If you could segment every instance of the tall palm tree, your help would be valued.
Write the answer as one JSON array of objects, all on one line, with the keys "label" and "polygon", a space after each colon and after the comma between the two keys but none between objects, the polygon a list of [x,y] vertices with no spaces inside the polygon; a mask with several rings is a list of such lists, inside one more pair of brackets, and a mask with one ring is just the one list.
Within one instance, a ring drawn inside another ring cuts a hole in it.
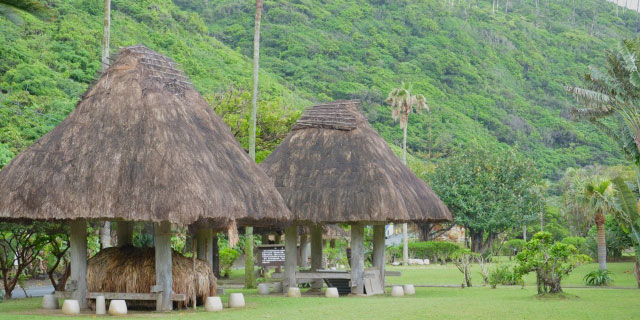
[{"label": "tall palm tree", "polygon": [[41,2],[37,0],[0,0],[0,15],[8,19],[17,25],[22,25],[24,22],[19,12],[25,12],[44,20],[50,19],[53,15],[51,9]]},{"label": "tall palm tree", "polygon": [[[572,112],[577,118],[589,120],[600,128],[607,134],[613,138],[627,156],[640,164],[640,103],[640,74],[638,70],[640,63],[640,38],[621,41],[616,51],[607,51],[606,57],[605,71],[590,67],[590,72],[584,76],[584,88],[569,86],[564,89],[570,92],[583,107],[573,108]],[[617,123],[617,128],[608,126],[601,120],[606,117],[611,118]]]},{"label": "tall palm tree", "polygon": [[[403,82],[401,87],[392,89],[385,101],[392,106],[392,116],[395,121],[399,121],[401,130],[403,128],[403,155],[402,160],[405,165],[407,164],[406,157],[406,145],[408,121],[409,114],[413,112],[414,109],[420,113],[424,110],[429,111],[429,108],[426,102],[426,98],[422,94],[414,95],[411,94],[411,86],[406,87]],[[408,265],[408,235],[407,224],[403,223],[403,264]]]},{"label": "tall palm tree", "polygon": [[[253,83],[252,106],[250,118],[249,143],[249,155],[255,162],[256,154],[256,132],[257,110],[258,87],[259,75],[259,60],[260,38],[260,33],[261,17],[263,5],[263,0],[256,0],[256,10],[254,32],[254,46],[253,69]],[[255,286],[254,264],[253,253],[253,227],[245,227],[245,288],[254,288]]]},{"label": "tall palm tree", "polygon": [[594,219],[597,230],[597,249],[599,266],[601,270],[606,270],[606,255],[605,221],[605,213],[613,207],[611,181],[607,180],[601,182],[593,181],[587,184],[585,188],[585,193],[588,206],[594,215]]},{"label": "tall palm tree", "polygon": [[[109,65],[110,32],[110,18],[111,0],[104,0],[104,22],[103,29],[102,50],[101,69],[103,73],[108,67]],[[102,249],[106,248],[111,247],[111,226],[110,221],[104,221],[100,228],[99,232],[100,236],[100,244]]]}]

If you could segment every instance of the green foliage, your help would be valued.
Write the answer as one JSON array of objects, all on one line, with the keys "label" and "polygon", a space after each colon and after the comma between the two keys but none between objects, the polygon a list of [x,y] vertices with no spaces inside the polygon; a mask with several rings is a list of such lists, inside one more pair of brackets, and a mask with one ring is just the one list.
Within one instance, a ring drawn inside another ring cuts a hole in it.
[{"label": "green foliage", "polygon": [[489,271],[488,282],[491,287],[495,289],[498,284],[503,285],[512,285],[523,284],[523,280],[522,280],[520,275],[516,274],[512,266],[505,264],[498,264]]},{"label": "green foliage", "polygon": [[[607,215],[605,218],[605,237],[607,257],[620,258],[624,250],[630,248],[633,244],[629,234],[624,231],[611,215]],[[593,257],[597,257],[597,233],[596,226],[592,226],[586,238],[586,247],[589,255]]]},{"label": "green foliage", "polygon": [[533,188],[540,181],[534,162],[524,159],[512,150],[496,152],[474,146],[458,150],[446,161],[440,165],[430,177],[430,183],[433,189],[441,199],[455,215],[454,221],[467,229],[471,237],[473,251],[483,253],[490,247],[497,234],[512,228],[521,226],[525,223],[532,220],[542,209],[543,203],[540,193]]},{"label": "green foliage", "polygon": [[593,271],[592,271],[585,275],[583,279],[586,285],[591,286],[606,286],[610,285],[612,281],[610,277],[611,273],[609,270],[604,270],[598,269]]},{"label": "green foliage", "polygon": [[[423,242],[410,242],[408,248],[410,257],[422,259],[430,259],[434,263],[440,262],[444,264],[452,259],[454,254],[462,248],[456,243],[441,241],[425,241]],[[400,253],[402,247],[398,247]]]},{"label": "green foliage", "polygon": [[518,264],[515,268],[514,272],[517,277],[521,277],[535,270],[537,280],[538,294],[555,293],[562,293],[561,280],[578,266],[582,264],[590,262],[591,258],[578,252],[574,246],[560,242],[554,242],[551,234],[547,232],[539,232],[534,235],[532,240],[528,242],[522,252],[517,255],[517,260]]},{"label": "green foliage", "polygon": [[526,244],[526,243],[527,242],[522,239],[511,239],[507,241],[506,241],[502,247],[501,250],[501,254],[507,256],[509,256],[516,254],[521,251]]},{"label": "green foliage", "polygon": [[587,245],[587,239],[583,237],[577,237],[573,236],[569,237],[563,238],[561,242],[570,245],[574,246],[580,254],[588,254],[590,253]]},{"label": "green foliage", "polygon": [[232,266],[238,258],[240,254],[240,252],[236,250],[229,248],[224,248],[219,250],[219,255],[221,274],[222,277],[228,278],[230,274]]}]

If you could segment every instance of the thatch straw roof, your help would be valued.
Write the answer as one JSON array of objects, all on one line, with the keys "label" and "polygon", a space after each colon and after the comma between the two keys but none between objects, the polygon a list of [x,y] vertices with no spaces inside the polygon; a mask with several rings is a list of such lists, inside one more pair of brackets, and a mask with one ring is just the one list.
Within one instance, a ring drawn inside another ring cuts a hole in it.
[{"label": "thatch straw roof", "polygon": [[[156,283],[154,248],[136,248],[128,245],[127,247],[113,247],[101,250],[87,262],[87,284],[89,292],[148,293]],[[195,292],[198,301],[202,301],[210,296],[215,296],[217,283],[211,267],[204,261],[196,259],[196,273],[193,272],[193,260],[182,255],[172,250],[172,272],[173,292],[179,294],[186,294],[188,300],[184,306],[191,306],[191,298]],[[155,301],[151,302],[140,301],[134,302],[128,301],[128,306],[136,305],[143,306],[155,306]]]},{"label": "thatch straw roof", "polygon": [[87,91],[73,112],[60,124],[20,154],[0,172],[0,219],[118,219],[144,221],[169,221],[173,223],[189,224],[197,221],[228,225],[235,220],[241,225],[259,225],[285,221],[291,216],[271,181],[245,153],[228,128],[190,83],[173,61],[143,46],[125,48],[91,89]]},{"label": "thatch straw roof", "polygon": [[392,151],[385,141],[373,130],[359,110],[359,101],[338,101],[331,103],[317,105],[306,110],[291,132],[270,156],[260,165],[273,180],[296,220],[307,223],[330,223],[406,221],[436,222],[452,219],[449,210],[428,186],[411,172]]}]

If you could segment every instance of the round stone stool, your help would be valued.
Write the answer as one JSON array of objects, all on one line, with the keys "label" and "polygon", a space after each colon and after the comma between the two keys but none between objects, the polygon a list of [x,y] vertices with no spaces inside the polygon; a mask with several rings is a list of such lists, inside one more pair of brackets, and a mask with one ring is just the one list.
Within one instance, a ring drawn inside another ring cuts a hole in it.
[{"label": "round stone stool", "polygon": [[261,295],[266,295],[270,294],[270,289],[269,284],[265,283],[261,283],[259,284],[258,285],[258,293]]},{"label": "round stone stool", "polygon": [[212,312],[219,311],[223,310],[223,306],[221,298],[217,296],[213,297],[207,297],[205,304],[205,310],[208,312]]},{"label": "round stone stool", "polygon": [[275,282],[273,285],[273,289],[274,293],[282,293],[283,291],[282,282]]},{"label": "round stone stool", "polygon": [[80,313],[80,309],[78,301],[76,300],[66,299],[63,304],[62,309],[63,314],[68,315],[77,315]]},{"label": "round stone stool", "polygon": [[106,313],[106,304],[105,297],[103,296],[97,296],[95,301],[95,311],[96,315],[105,315]]},{"label": "round stone stool", "polygon": [[231,293],[229,300],[229,308],[240,308],[245,306],[245,304],[244,297],[242,293]]},{"label": "round stone stool", "polygon": [[299,288],[297,287],[291,287],[288,289],[287,296],[290,297],[295,297],[293,298],[301,297],[301,292]]},{"label": "round stone stool", "polygon": [[338,298],[339,296],[339,294],[337,288],[333,287],[330,287],[326,289],[325,293],[325,297],[330,298]]},{"label": "round stone stool", "polygon": [[43,297],[42,304],[42,308],[45,309],[58,309],[59,307],[59,303],[58,298],[57,298],[53,295],[44,295]]},{"label": "round stone stool", "polygon": [[127,311],[127,306],[125,300],[111,300],[108,313],[113,316],[117,316],[126,315],[128,310]]},{"label": "round stone stool", "polygon": [[407,284],[403,285],[403,290],[405,295],[415,295],[415,289],[414,285],[410,284]]},{"label": "round stone stool", "polygon": [[391,296],[394,297],[400,297],[404,296],[404,291],[402,286],[393,286],[391,290]]}]

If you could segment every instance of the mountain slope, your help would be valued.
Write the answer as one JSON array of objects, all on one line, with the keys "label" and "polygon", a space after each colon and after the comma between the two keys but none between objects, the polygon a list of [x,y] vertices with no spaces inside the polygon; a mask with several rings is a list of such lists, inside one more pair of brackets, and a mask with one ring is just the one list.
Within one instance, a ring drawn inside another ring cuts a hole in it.
[{"label": "mountain slope", "polygon": [[[263,20],[261,67],[278,75],[297,88],[312,94],[318,100],[360,98],[368,104],[367,113],[374,126],[387,141],[400,144],[402,131],[391,121],[389,107],[381,106],[387,92],[404,81],[412,84],[415,92],[425,94],[432,105],[432,113],[411,118],[408,143],[411,151],[423,159],[445,156],[452,146],[475,143],[492,148],[502,148],[507,145],[516,146],[526,155],[536,160],[545,176],[554,178],[567,166],[580,166],[593,163],[617,164],[622,157],[608,138],[588,124],[571,122],[567,111],[574,101],[563,90],[564,85],[579,83],[589,64],[602,65],[604,49],[615,47],[618,38],[634,36],[636,15],[628,10],[615,17],[615,5],[604,0],[558,1],[542,1],[537,10],[533,1],[511,0],[507,9],[503,0],[493,12],[492,0],[461,1],[423,0],[345,0],[335,1],[313,0],[265,1]],[[175,0],[176,4],[203,17],[215,37],[247,56],[251,55],[254,6],[252,1],[222,0]]]}]

